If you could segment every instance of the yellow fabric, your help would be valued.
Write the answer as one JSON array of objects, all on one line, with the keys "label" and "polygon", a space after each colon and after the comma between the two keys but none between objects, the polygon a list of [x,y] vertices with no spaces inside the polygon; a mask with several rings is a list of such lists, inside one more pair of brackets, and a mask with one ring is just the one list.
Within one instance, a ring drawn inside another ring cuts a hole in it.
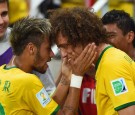
[{"label": "yellow fabric", "polygon": [[9,14],[10,24],[12,24],[20,19],[25,17],[28,16],[28,12],[29,13],[27,4],[26,0],[9,0]]},{"label": "yellow fabric", "polygon": [[61,7],[63,8],[67,8],[78,7],[85,7],[85,2],[81,0],[63,0],[62,3]]},{"label": "yellow fabric", "polygon": [[[134,17],[134,3],[128,2],[121,2],[121,0],[109,0],[107,7],[108,5],[108,11],[115,9],[118,10],[123,10],[128,13],[129,13],[131,17]],[[104,16],[104,10],[99,10],[97,13],[98,16],[101,17],[102,17],[103,14]],[[106,12],[107,12],[107,11],[106,10]]]},{"label": "yellow fabric", "polygon": [[96,102],[98,111],[98,115],[118,115],[118,113],[117,111],[129,106],[134,105],[135,105],[135,65],[134,61],[123,52],[115,48],[111,47],[106,50],[101,58],[101,59],[98,66],[96,74]]},{"label": "yellow fabric", "polygon": [[[51,114],[58,109],[58,106],[56,102],[49,97],[50,98],[46,97],[49,95],[43,95],[41,94],[41,90],[44,90],[43,86],[38,77],[33,74],[26,73],[15,67],[13,68],[8,69],[4,69],[5,65],[4,65],[0,67],[0,111],[4,111],[6,115],[49,115]],[[41,102],[43,102],[43,105],[40,103],[39,98],[37,95],[41,97],[40,98]],[[50,100],[47,102],[48,98]],[[39,94],[41,95],[38,95]]]},{"label": "yellow fabric", "polygon": [[128,3],[122,2],[124,3],[118,3],[118,5],[109,5],[109,10],[115,9],[119,10],[123,10],[128,13],[129,13],[132,18],[134,15],[134,4],[132,3]]}]

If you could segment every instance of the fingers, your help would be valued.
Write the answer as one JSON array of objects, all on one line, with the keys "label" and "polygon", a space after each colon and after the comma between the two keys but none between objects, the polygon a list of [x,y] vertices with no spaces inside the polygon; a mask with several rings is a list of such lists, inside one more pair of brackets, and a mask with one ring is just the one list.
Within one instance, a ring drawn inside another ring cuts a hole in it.
[{"label": "fingers", "polygon": [[72,68],[76,74],[81,75],[83,75],[90,67],[95,59],[97,54],[96,49],[96,47],[94,43],[87,45],[80,55],[76,57],[78,58],[74,59],[71,58],[70,63],[72,67]]},{"label": "fingers", "polygon": [[62,59],[62,63],[65,65],[69,64],[68,63],[68,58],[67,57],[63,57]]},{"label": "fingers", "polygon": [[86,63],[88,66],[92,64],[92,63],[96,57],[97,51],[96,53],[96,48],[95,44],[91,44],[91,45],[88,50],[86,54],[85,52],[85,55],[83,61],[86,62]]},{"label": "fingers", "polygon": [[78,58],[82,63],[84,66],[90,66],[94,60],[96,56],[97,52],[96,54],[96,46],[93,42],[92,44],[88,44],[83,51],[80,56],[80,58]]}]

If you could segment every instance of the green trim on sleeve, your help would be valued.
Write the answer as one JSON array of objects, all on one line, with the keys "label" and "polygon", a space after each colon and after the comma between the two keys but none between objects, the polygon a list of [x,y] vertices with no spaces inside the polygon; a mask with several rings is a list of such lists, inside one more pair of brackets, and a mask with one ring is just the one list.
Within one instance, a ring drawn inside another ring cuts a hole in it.
[{"label": "green trim on sleeve", "polygon": [[135,101],[131,102],[130,102],[123,105],[119,106],[115,108],[113,108],[117,111],[118,111],[125,108],[130,106],[135,105]]},{"label": "green trim on sleeve", "polygon": [[18,68],[14,65],[15,66],[6,67],[6,64],[4,67],[5,70],[9,70],[13,68]]},{"label": "green trim on sleeve", "polygon": [[108,46],[103,50],[98,59],[95,66],[96,70],[97,70],[99,64],[103,55],[106,50],[112,47],[114,47],[110,45]]},{"label": "green trim on sleeve", "polygon": [[57,106],[57,107],[53,112],[51,115],[56,115],[60,108],[60,106]]},{"label": "green trim on sleeve", "polygon": [[5,115],[4,109],[2,105],[1,104],[0,102],[0,115]]}]

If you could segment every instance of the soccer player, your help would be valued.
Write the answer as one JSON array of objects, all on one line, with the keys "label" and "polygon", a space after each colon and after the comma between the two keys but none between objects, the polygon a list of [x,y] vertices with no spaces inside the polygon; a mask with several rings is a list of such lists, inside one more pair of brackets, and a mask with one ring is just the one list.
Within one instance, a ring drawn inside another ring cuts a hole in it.
[{"label": "soccer player", "polygon": [[[90,45],[86,46],[84,50],[79,57],[74,60],[74,64],[69,65],[70,60],[64,59],[62,69],[62,77],[60,82],[54,94],[51,99],[46,91],[38,77],[32,73],[33,69],[41,73],[44,73],[48,67],[47,62],[51,60],[54,55],[51,49],[51,41],[49,37],[51,30],[51,25],[48,20],[44,19],[40,19],[30,18],[26,18],[22,19],[15,23],[11,32],[10,40],[14,55],[14,59],[7,64],[1,66],[0,69],[0,114],[5,115],[16,115],[14,114],[22,115],[26,115],[24,114],[30,115],[34,114],[39,115],[56,115],[54,114],[61,115],[75,115],[78,107],[79,96],[81,84],[83,78],[82,75],[88,68],[92,63],[96,54],[93,50],[95,49],[95,45]],[[81,59],[84,63],[78,63]],[[69,82],[71,77],[71,83]],[[81,65],[81,70],[79,69]],[[71,72],[72,69],[72,74]]]},{"label": "soccer player", "polygon": [[[9,17],[8,13],[9,11],[8,4],[8,0],[0,0],[0,26],[1,27],[0,32],[0,66],[4,64],[10,63],[9,62],[10,60],[13,56],[13,54],[11,46],[9,41],[9,37],[11,30],[8,26],[9,24]],[[34,71],[36,75],[38,75],[43,84],[44,84],[46,78],[48,79],[48,83],[46,85],[46,89],[48,93],[49,94],[53,94],[56,88],[54,81],[53,83],[52,75],[50,71],[50,70],[49,66],[48,69],[46,73],[42,74],[38,72],[36,72]],[[50,83],[52,84],[49,84]]]},{"label": "soccer player", "polygon": [[[79,107],[78,110],[79,115],[97,115],[97,112],[95,100],[95,84],[96,86],[94,77],[95,75],[95,70],[94,66],[91,66],[87,72],[82,76],[84,76],[83,78],[82,85],[80,91]],[[59,49],[62,61],[66,56],[67,58],[68,53],[67,55],[67,51],[62,48]],[[61,76],[61,74],[60,74],[57,80],[58,84],[59,83]]]},{"label": "soccer player", "polygon": [[[120,50],[115,48],[109,44],[107,42],[107,34],[103,26],[101,21],[93,12],[88,10],[90,9],[77,8],[74,8],[70,9],[60,9],[53,12],[50,18],[50,19],[52,26],[52,33],[54,40],[59,48],[66,51],[67,53],[67,58],[71,59],[72,60],[77,59],[74,57],[78,57],[83,50],[86,45],[93,42],[97,45],[97,55],[95,60],[94,61],[95,66],[96,70],[96,99],[97,109],[98,115],[129,115],[127,114],[134,115],[135,113],[135,86],[134,88],[135,80],[135,66],[133,60],[124,52]],[[69,62],[72,64],[74,61]],[[78,63],[82,63],[84,62],[80,62]],[[88,110],[89,112],[90,114],[90,110]]]},{"label": "soccer player", "polygon": [[133,19],[129,14],[122,10],[112,10],[108,12],[102,17],[102,22],[104,25],[104,26],[109,34],[108,40],[110,43],[111,44],[127,53],[134,61],[135,59],[135,24]]}]

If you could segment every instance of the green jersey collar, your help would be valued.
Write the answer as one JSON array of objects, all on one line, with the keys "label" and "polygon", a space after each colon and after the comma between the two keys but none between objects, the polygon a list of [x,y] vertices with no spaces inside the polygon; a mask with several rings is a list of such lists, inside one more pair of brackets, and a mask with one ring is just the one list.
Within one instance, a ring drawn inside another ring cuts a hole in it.
[{"label": "green jersey collar", "polygon": [[114,47],[110,45],[108,46],[103,50],[98,59],[96,63],[96,67],[95,65],[96,71],[97,69],[99,64],[103,55],[106,50],[112,47]]}]

